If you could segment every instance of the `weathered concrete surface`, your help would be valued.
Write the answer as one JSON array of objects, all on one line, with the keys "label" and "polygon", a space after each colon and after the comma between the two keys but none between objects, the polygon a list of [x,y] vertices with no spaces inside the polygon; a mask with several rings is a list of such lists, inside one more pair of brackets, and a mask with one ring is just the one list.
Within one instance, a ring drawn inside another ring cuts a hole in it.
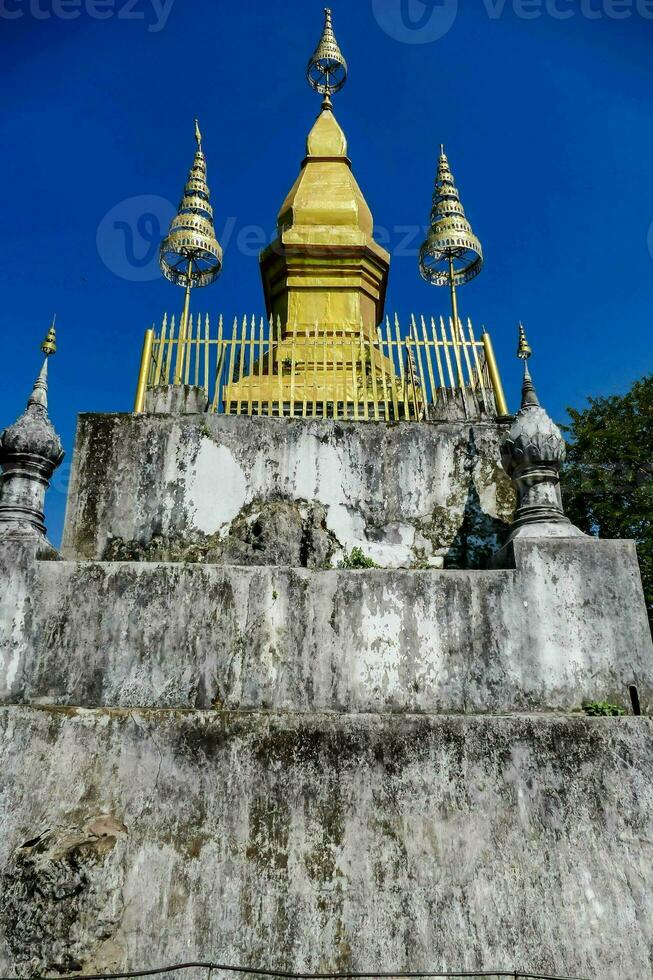
[{"label": "weathered concrete surface", "polygon": [[279,968],[334,969],[519,969],[611,980],[652,976],[651,845],[653,838],[653,723],[647,719],[417,717],[405,716],[281,716],[249,714],[56,710],[14,707],[0,710],[0,866],[4,872],[0,894],[0,965],[3,972],[132,969],[198,957]]},{"label": "weathered concrete surface", "polygon": [[[499,444],[508,426],[495,423],[352,423],[323,420],[264,419],[205,415],[185,416],[82,415],[79,421],[63,546],[64,558],[234,563],[326,565],[358,546],[383,567],[415,567],[441,555],[449,567],[482,568],[504,540],[514,507],[513,489],[500,464]],[[324,509],[323,524],[316,554],[307,540],[306,510],[316,506]],[[298,519],[279,535],[277,505],[294,506]]]},{"label": "weathered concrete surface", "polygon": [[302,569],[225,567],[190,564],[15,562],[0,552],[0,701],[49,701],[74,705],[270,708],[297,711],[503,712],[580,709],[583,700],[612,699],[630,711],[629,685],[637,685],[643,711],[653,710],[653,651],[634,548],[629,542],[555,539],[515,543],[516,569],[483,572],[386,570],[313,572]]}]

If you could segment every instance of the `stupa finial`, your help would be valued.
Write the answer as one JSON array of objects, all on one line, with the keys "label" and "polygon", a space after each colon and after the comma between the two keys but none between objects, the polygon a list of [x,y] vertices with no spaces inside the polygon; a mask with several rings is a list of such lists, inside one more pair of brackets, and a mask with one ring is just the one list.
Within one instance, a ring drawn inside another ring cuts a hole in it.
[{"label": "stupa finial", "polygon": [[195,121],[195,138],[198,144],[195,156],[177,213],[171,223],[167,237],[161,243],[159,257],[160,266],[165,277],[175,284],[185,287],[185,300],[180,329],[175,384],[179,384],[183,375],[186,347],[184,343],[188,330],[191,288],[208,286],[216,281],[222,271],[222,250],[215,234],[209,188],[206,181],[206,162],[201,143],[202,137],[197,118]]},{"label": "stupa finial", "polygon": [[520,321],[519,326],[519,339],[517,355],[519,359],[527,361],[531,357],[533,352],[531,347],[528,342],[523,324]]},{"label": "stupa finial", "polygon": [[465,215],[444,148],[441,143],[430,222],[430,229],[420,251],[419,266],[422,278],[435,286],[449,286],[451,294],[452,320],[455,336],[459,329],[459,319],[456,287],[470,281],[480,273],[483,265],[483,255],[481,243],[474,233]]},{"label": "stupa finial", "polygon": [[28,401],[28,405],[39,405],[47,410],[47,398],[48,358],[56,352],[56,332],[55,328],[56,314],[45,338],[39,348],[45,356],[44,361]]},{"label": "stupa finial", "polygon": [[310,85],[317,92],[325,96],[325,103],[330,106],[330,97],[344,87],[348,73],[347,63],[338,45],[333,29],[331,12],[330,8],[325,8],[325,22],[323,31],[320,41],[307,66],[307,78]]},{"label": "stupa finial", "polygon": [[535,389],[528,365],[528,362],[533,352],[531,347],[528,342],[523,324],[519,322],[519,340],[517,353],[517,357],[524,362],[524,376],[522,388],[522,397],[521,408],[536,407],[540,406],[539,400]]}]

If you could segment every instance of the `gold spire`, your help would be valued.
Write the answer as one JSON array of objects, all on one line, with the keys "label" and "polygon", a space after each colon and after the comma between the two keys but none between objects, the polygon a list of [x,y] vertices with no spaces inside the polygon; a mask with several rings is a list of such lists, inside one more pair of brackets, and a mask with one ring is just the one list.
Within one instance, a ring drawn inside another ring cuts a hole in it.
[{"label": "gold spire", "polygon": [[526,337],[525,330],[521,321],[519,324],[519,342],[518,346],[517,357],[522,360],[528,360],[532,355],[532,349],[529,344]]},{"label": "gold spire", "polygon": [[325,104],[330,105],[330,96],[341,90],[347,80],[348,70],[347,63],[339,47],[333,31],[331,12],[330,8],[325,8],[325,24],[320,41],[307,66],[307,78],[310,85],[317,92],[325,96]]},{"label": "gold spire", "polygon": [[53,317],[52,323],[42,344],[40,349],[45,354],[46,358],[56,353],[56,332],[55,328],[56,318],[56,313]]},{"label": "gold spire", "polygon": [[168,235],[161,243],[159,255],[160,266],[166,278],[175,284],[185,287],[185,298],[179,337],[181,354],[177,361],[174,384],[180,384],[183,373],[185,353],[184,344],[188,329],[191,288],[208,286],[216,281],[222,271],[222,251],[215,234],[209,188],[206,181],[206,163],[201,144],[202,138],[197,118],[195,120],[195,137],[197,145],[194,161],[187,180],[177,214],[171,223]]},{"label": "gold spire", "polygon": [[160,264],[165,277],[175,284],[186,286],[190,276],[192,286],[204,286],[212,283],[219,277],[222,267],[222,250],[216,238],[213,222],[213,212],[210,202],[210,194],[206,179],[206,163],[201,144],[201,136],[198,121],[195,119],[195,136],[198,145],[194,160],[177,213],[170,226],[169,233],[160,246]]},{"label": "gold spire", "polygon": [[528,365],[528,361],[532,354],[532,350],[527,340],[523,325],[520,321],[519,326],[519,339],[517,355],[519,359],[524,361],[524,376],[522,388],[522,399],[521,408],[536,407],[540,406],[539,400],[531,376]]},{"label": "gold spire", "polygon": [[48,372],[48,358],[56,352],[56,332],[55,328],[56,314],[44,340],[40,346],[40,350],[44,353],[45,358],[38,377],[33,387],[32,392],[28,401],[28,405],[39,405],[47,410]]},{"label": "gold spire", "polygon": [[458,328],[459,322],[456,287],[470,281],[478,275],[483,265],[482,245],[473,232],[470,224],[465,215],[444,148],[441,144],[432,210],[430,231],[420,250],[419,263],[421,276],[428,282],[437,286],[449,286],[451,293],[453,327]]}]

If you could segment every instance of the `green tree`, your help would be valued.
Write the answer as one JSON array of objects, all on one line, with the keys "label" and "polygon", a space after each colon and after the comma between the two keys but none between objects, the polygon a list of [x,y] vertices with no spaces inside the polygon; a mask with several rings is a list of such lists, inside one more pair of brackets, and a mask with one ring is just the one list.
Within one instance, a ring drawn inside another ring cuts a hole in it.
[{"label": "green tree", "polygon": [[564,428],[570,437],[562,485],[566,514],[584,532],[606,538],[631,538],[636,542],[650,621],[653,627],[653,374],[635,383],[629,392],[622,396],[589,399],[589,406],[581,411],[568,409],[572,424]]}]

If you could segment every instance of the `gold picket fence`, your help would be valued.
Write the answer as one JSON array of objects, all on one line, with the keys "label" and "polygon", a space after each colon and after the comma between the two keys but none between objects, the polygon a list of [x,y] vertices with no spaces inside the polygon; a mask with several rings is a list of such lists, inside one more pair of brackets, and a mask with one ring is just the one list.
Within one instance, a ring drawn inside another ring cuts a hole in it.
[{"label": "gold picket fence", "polygon": [[193,386],[205,392],[207,412],[235,415],[370,420],[422,421],[446,411],[470,417],[507,415],[507,407],[490,337],[486,331],[477,340],[470,320],[455,332],[451,320],[411,316],[407,334],[402,331],[398,317],[379,326],[376,339],[341,330],[335,325],[323,325],[313,334],[284,332],[281,326],[256,317],[246,317],[227,332],[221,315],[213,333],[209,316],[190,316],[187,330],[176,331],[175,318],[164,317],[161,328],[146,331],[134,411],[147,411],[154,393],[169,386]]}]

